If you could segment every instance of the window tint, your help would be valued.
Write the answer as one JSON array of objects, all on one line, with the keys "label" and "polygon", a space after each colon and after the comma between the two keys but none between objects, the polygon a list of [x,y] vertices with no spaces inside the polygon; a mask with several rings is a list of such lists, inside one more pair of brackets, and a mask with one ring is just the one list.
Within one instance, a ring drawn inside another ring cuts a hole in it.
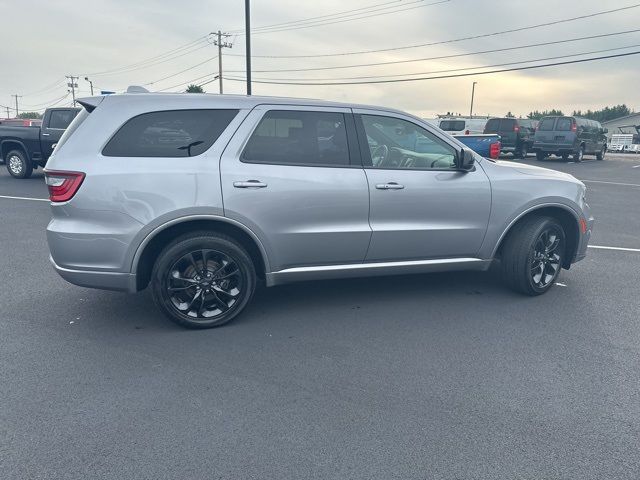
[{"label": "window tint", "polygon": [[344,166],[350,164],[344,115],[340,113],[311,111],[269,111],[264,116],[249,140],[242,156],[243,161],[253,163],[329,166]]},{"label": "window tint", "polygon": [[490,119],[487,123],[485,127],[485,133],[495,133],[499,131],[500,123],[500,119]]},{"label": "window tint", "polygon": [[361,115],[369,149],[364,153],[367,164],[376,168],[393,169],[414,169],[418,170],[441,169],[455,169],[456,150],[452,147],[423,128],[408,121],[392,117],[369,115]]},{"label": "window tint", "polygon": [[439,126],[442,130],[447,131],[461,131],[465,129],[465,120],[441,120]]},{"label": "window tint", "polygon": [[77,114],[77,110],[53,110],[50,115],[49,124],[48,128],[59,129],[66,129]]},{"label": "window tint", "polygon": [[239,110],[219,110],[183,110],[151,112],[134,117],[125,123],[116,133],[107,144],[103,151],[103,155],[118,157],[187,157],[199,155],[209,149],[222,133],[237,114]]},{"label": "window tint", "polygon": [[554,117],[546,117],[548,118],[543,118],[539,123],[538,130],[543,131],[552,131],[553,129],[556,118]]},{"label": "window tint", "polygon": [[557,122],[556,129],[558,131],[570,131],[573,121],[573,119],[568,117],[560,117]]},{"label": "window tint", "polygon": [[500,131],[506,132],[513,131],[515,126],[516,126],[516,120],[507,118],[506,119],[502,119],[500,125]]}]

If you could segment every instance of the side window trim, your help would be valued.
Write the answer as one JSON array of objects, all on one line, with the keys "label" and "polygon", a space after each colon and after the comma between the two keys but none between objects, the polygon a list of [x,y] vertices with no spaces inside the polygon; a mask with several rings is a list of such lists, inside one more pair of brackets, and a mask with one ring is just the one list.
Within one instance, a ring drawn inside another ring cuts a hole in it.
[{"label": "side window trim", "polygon": [[455,170],[445,168],[421,169],[416,168],[394,169],[379,167],[374,167],[372,163],[371,153],[369,147],[362,117],[362,115],[370,115],[387,117],[402,120],[416,125],[422,128],[430,134],[444,143],[455,151],[463,148],[451,142],[438,132],[432,130],[423,123],[411,118],[407,118],[403,116],[396,115],[391,112],[359,109],[354,110],[354,117],[356,125],[356,129],[361,155],[363,169],[387,170],[433,172],[451,172]]},{"label": "side window trim", "polygon": [[[255,122],[242,144],[240,151],[237,158],[241,163],[260,165],[268,165],[323,168],[362,168],[362,162],[360,149],[357,140],[355,129],[355,123],[350,109],[341,107],[324,107],[299,105],[279,104],[268,105],[262,104],[254,107],[251,112],[259,112],[260,116]],[[334,164],[285,163],[261,162],[253,161],[245,159],[245,152],[252,137],[260,125],[265,116],[274,111],[333,113],[343,115],[347,139],[347,151],[349,163],[344,165]]]}]

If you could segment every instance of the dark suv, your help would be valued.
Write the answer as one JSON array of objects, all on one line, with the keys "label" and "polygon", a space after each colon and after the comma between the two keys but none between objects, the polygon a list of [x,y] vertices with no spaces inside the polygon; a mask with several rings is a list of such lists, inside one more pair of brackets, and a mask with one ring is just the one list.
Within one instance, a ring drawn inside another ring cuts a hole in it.
[{"label": "dark suv", "polygon": [[551,154],[562,157],[566,162],[571,154],[575,162],[581,162],[585,154],[595,155],[598,160],[603,160],[606,152],[607,141],[606,136],[607,130],[597,121],[578,117],[560,116],[549,116],[543,118],[539,124],[534,137],[533,150],[536,154],[538,160],[542,160]]},{"label": "dark suv", "polygon": [[530,150],[533,143],[533,138],[537,121],[528,119],[519,119],[506,117],[504,118],[493,118],[488,121],[484,130],[484,134],[498,134],[501,138],[501,152],[509,152],[521,158],[525,158]]}]

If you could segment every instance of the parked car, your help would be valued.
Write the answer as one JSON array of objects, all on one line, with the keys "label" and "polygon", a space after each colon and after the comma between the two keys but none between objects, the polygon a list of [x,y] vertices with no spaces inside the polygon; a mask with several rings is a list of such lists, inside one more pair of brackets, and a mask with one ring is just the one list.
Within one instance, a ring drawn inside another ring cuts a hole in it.
[{"label": "parked car", "polygon": [[[259,278],[271,286],[295,281],[456,270],[486,270],[498,259],[508,286],[527,295],[539,295],[551,289],[560,272],[584,257],[594,222],[585,199],[585,185],[568,174],[537,167],[481,158],[446,133],[409,114],[381,107],[272,97],[189,94],[123,94],[79,100],[84,108],[60,140],[45,170],[53,217],[46,230],[53,268],[70,283],[89,287],[136,292],[150,286],[157,307],[172,320],[185,327],[202,328],[222,325],[238,315],[249,303]],[[185,143],[156,141],[168,131],[183,132]]]},{"label": "parked car", "polygon": [[453,135],[456,139],[469,148],[483,157],[495,159],[499,158],[501,150],[501,137],[496,134],[484,134],[480,135]]},{"label": "parked car", "polygon": [[503,118],[495,118],[489,119],[484,129],[484,134],[499,134],[501,141],[501,151],[505,153],[511,153],[515,156],[525,159],[530,151],[533,143],[537,121],[529,119],[521,119],[505,117]]},{"label": "parked car", "polygon": [[532,150],[536,153],[537,160],[542,160],[551,154],[560,155],[565,162],[572,154],[574,162],[581,162],[585,155],[595,155],[598,160],[603,160],[605,156],[607,147],[607,141],[605,133],[609,131],[602,127],[600,123],[596,121],[579,117],[559,116],[548,116],[541,119],[535,134]]},{"label": "parked car", "polygon": [[39,119],[25,119],[18,118],[14,119],[8,119],[0,120],[0,125],[5,126],[29,126],[27,127],[36,126],[41,126],[43,120]]},{"label": "parked car", "polygon": [[453,135],[463,135],[480,134],[484,133],[485,126],[488,120],[487,118],[469,117],[456,116],[454,117],[447,117],[438,119],[438,123],[437,126],[441,129]]},{"label": "parked car", "polygon": [[79,110],[78,108],[50,108],[45,111],[41,127],[24,128],[23,126],[10,126],[0,125],[0,157],[5,161],[8,172],[15,178],[27,178],[31,176],[33,170],[39,167],[44,167],[54,147]]}]

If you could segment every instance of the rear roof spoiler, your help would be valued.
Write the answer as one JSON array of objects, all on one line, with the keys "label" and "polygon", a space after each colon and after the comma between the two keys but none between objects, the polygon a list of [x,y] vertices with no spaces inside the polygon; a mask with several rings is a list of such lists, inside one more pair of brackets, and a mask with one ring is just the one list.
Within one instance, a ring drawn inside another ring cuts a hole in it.
[{"label": "rear roof spoiler", "polygon": [[81,105],[90,113],[104,100],[104,96],[95,96],[91,97],[88,97],[76,100]]}]

